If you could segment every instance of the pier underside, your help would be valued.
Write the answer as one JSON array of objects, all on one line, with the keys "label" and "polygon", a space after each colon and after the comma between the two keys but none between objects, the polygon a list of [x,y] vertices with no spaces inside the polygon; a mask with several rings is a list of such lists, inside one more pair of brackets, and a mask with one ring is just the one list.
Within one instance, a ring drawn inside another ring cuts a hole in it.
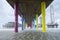
[{"label": "pier underside", "polygon": [[[35,18],[36,16],[37,13],[38,15],[38,17],[41,13],[41,2],[45,1],[46,3],[46,9],[53,0],[19,0],[17,1],[18,3],[18,13],[20,16],[23,15],[25,19],[29,26],[31,22],[33,19],[37,19]],[[7,1],[14,9],[14,2],[16,1],[12,0],[7,0]]]}]

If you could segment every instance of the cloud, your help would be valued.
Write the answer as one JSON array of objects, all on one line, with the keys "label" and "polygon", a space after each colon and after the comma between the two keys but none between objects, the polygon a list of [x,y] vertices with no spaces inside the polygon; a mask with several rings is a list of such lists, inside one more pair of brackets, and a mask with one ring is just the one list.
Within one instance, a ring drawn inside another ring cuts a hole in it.
[{"label": "cloud", "polygon": [[58,19],[60,19],[60,0],[56,1],[58,0],[54,0],[49,6],[46,11],[46,17],[47,19],[45,20],[50,21],[50,5],[53,5],[54,10],[54,14],[55,18],[54,17],[55,21]]}]

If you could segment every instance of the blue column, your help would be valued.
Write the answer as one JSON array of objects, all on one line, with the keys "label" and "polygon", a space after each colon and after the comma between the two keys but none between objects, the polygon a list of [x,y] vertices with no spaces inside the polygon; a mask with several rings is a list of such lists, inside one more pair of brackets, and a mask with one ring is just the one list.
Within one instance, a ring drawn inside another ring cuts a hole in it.
[{"label": "blue column", "polygon": [[36,28],[35,25],[35,19],[33,22],[34,28]]},{"label": "blue column", "polygon": [[23,25],[24,18],[22,14],[22,30],[24,30],[24,23]]}]

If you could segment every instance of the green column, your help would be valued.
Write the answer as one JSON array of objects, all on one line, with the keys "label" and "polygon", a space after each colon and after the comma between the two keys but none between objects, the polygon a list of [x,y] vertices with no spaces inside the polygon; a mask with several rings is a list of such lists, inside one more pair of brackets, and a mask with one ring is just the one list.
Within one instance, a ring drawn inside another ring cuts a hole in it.
[{"label": "green column", "polygon": [[38,14],[36,14],[36,30],[38,30]]},{"label": "green column", "polygon": [[26,29],[26,22],[24,17],[24,29]]}]

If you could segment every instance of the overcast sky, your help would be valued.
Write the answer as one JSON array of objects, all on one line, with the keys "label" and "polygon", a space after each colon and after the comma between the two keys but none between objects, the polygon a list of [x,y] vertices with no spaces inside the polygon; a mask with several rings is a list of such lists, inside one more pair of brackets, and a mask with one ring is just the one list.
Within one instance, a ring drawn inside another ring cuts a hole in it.
[{"label": "overcast sky", "polygon": [[[1,26],[6,23],[12,21],[13,23],[14,19],[14,11],[12,7],[5,1],[7,0],[0,0],[0,26]],[[50,5],[53,5],[54,8],[54,12],[55,22],[57,22],[60,26],[59,22],[60,24],[60,0],[56,1],[58,0],[54,0]],[[50,6],[48,6],[48,8],[46,10],[46,23],[49,23],[50,21]],[[19,23],[21,23],[21,17],[19,17]]]}]

